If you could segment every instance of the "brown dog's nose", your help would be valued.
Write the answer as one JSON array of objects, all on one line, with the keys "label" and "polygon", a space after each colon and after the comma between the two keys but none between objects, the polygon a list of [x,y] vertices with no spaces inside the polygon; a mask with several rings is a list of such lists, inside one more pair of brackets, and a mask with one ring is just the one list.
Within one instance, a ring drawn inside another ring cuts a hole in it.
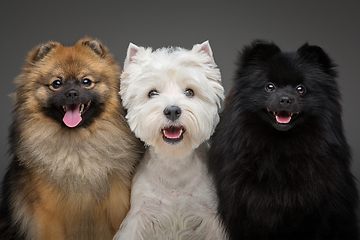
[{"label": "brown dog's nose", "polygon": [[68,91],[65,93],[65,96],[70,99],[77,99],[78,95],[79,97],[79,92],[77,90],[73,89]]}]

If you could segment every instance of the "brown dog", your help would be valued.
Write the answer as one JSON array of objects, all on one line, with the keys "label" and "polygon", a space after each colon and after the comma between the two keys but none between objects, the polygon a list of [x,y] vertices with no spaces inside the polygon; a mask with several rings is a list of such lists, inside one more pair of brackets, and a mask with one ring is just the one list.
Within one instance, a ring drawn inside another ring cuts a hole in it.
[{"label": "brown dog", "polygon": [[126,122],[118,93],[120,69],[107,50],[99,41],[87,37],[80,40],[72,47],[66,47],[56,42],[49,42],[39,46],[30,52],[22,73],[16,80],[15,105],[10,133],[11,151],[13,158],[3,182],[0,228],[0,239],[34,239],[38,240],[93,239],[112,239],[129,208],[130,182],[134,168],[141,156],[144,146],[131,132]]}]

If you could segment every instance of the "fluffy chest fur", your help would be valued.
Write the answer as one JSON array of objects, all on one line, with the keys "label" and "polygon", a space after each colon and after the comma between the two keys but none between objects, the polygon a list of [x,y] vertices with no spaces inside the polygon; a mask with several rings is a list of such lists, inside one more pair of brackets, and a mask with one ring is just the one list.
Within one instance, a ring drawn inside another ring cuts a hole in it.
[{"label": "fluffy chest fur", "polygon": [[[163,156],[155,154],[151,146],[146,153],[144,158],[138,168],[133,180],[131,200],[131,209],[121,227],[118,235],[120,239],[129,239],[129,236],[136,236],[134,239],[222,239],[222,232],[215,226],[217,222],[216,211],[216,195],[202,158],[203,155],[201,147],[195,150],[193,154],[183,159],[169,159]],[[145,232],[137,229],[137,225],[144,225]]]},{"label": "fluffy chest fur", "polygon": [[[135,204],[138,205],[137,202],[144,202],[146,206],[147,203],[141,200],[136,196],[148,196],[149,199],[156,199],[154,207],[158,205],[160,209],[161,207],[171,209],[173,211],[177,211],[190,205],[197,204],[198,206],[203,205],[207,202],[206,199],[212,199],[214,198],[210,180],[203,162],[203,160],[199,154],[200,150],[183,159],[169,159],[163,156],[155,154],[151,147],[140,165],[133,182],[134,189],[133,193]],[[213,203],[208,207],[213,207]],[[188,203],[190,199],[192,202]]]},{"label": "fluffy chest fur", "polygon": [[[73,131],[49,127],[50,124],[45,127],[31,119],[32,125],[38,127],[36,132],[31,129],[24,128],[23,134],[26,138],[21,139],[17,152],[21,163],[35,169],[38,174],[47,176],[55,184],[69,190],[80,192],[86,187],[95,192],[102,194],[104,190],[103,186],[107,186],[107,177],[109,173],[114,172],[123,178],[128,184],[135,159],[123,149],[127,148],[132,149],[131,142],[125,141],[123,132],[116,125],[109,121],[102,121],[103,127],[99,127],[95,129],[81,129]],[[119,142],[121,142],[123,147],[119,147]]]}]

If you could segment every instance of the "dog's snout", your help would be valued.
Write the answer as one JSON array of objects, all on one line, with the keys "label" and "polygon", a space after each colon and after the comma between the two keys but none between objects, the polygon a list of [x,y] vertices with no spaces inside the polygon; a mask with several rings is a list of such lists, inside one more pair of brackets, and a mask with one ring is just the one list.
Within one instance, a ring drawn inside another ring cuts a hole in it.
[{"label": "dog's snout", "polygon": [[279,101],[281,106],[286,107],[290,105],[292,105],[290,104],[294,101],[292,99],[286,96],[281,96],[283,97],[280,97]]},{"label": "dog's snout", "polygon": [[180,107],[176,106],[169,106],[164,109],[164,115],[170,120],[174,121],[179,118],[181,114],[181,110]]},{"label": "dog's snout", "polygon": [[65,96],[70,99],[77,99],[79,95],[79,92],[77,90],[73,89],[68,91],[65,93]]}]

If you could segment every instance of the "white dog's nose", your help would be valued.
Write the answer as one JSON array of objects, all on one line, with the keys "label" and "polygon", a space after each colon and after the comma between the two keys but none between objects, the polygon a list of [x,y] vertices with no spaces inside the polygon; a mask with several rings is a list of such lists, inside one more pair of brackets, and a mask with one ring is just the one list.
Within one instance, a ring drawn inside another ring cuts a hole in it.
[{"label": "white dog's nose", "polygon": [[176,106],[173,105],[173,106],[166,107],[164,110],[164,113],[166,117],[170,120],[174,121],[179,118],[181,114],[181,110],[180,107]]}]

